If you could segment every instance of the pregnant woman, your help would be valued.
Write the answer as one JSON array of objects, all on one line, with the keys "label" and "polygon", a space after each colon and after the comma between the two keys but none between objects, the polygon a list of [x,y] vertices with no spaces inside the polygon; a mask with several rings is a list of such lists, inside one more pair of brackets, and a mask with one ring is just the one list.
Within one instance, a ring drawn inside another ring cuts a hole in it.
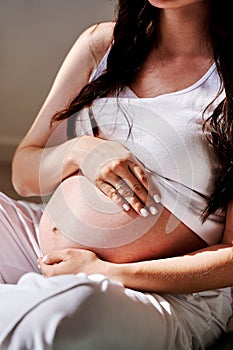
[{"label": "pregnant woman", "polygon": [[0,343],[4,349],[111,349],[170,350],[205,349],[211,346],[225,330],[231,311],[230,287],[233,283],[233,228],[232,181],[233,173],[232,96],[233,76],[231,51],[229,47],[233,37],[233,31],[229,3],[205,0],[137,0],[119,0],[116,23],[103,23],[88,29],[80,36],[61,67],[50,93],[30,130],[19,146],[13,161],[13,183],[18,192],[23,196],[52,194],[43,214],[22,202],[15,202],[1,194],[1,200],[0,309],[5,321],[0,324]]},{"label": "pregnant woman", "polygon": [[[215,156],[210,158],[206,142],[203,138],[201,129],[193,112],[185,121],[182,114],[174,121],[173,114],[180,114],[180,109],[164,116],[165,112],[155,113],[156,108],[152,106],[153,101],[139,103],[138,99],[132,97],[130,101],[124,93],[117,99],[100,100],[91,108],[92,118],[95,116],[101,138],[99,144],[83,162],[85,174],[90,168],[92,176],[99,154],[115,151],[114,157],[124,154],[131,158],[125,168],[118,165],[115,175],[113,170],[108,171],[111,177],[106,183],[112,194],[110,199],[81,174],[67,178],[58,187],[44,210],[40,224],[40,245],[44,255],[59,249],[71,247],[76,248],[89,248],[105,260],[116,262],[126,262],[180,255],[220,242],[223,230],[224,214],[212,215],[202,224],[201,216],[205,206],[205,197],[209,196],[210,185],[213,181],[213,171],[219,164]],[[82,135],[82,129],[91,134],[90,110],[86,109],[78,116],[77,134]],[[133,118],[133,124],[128,136],[128,119]],[[98,173],[104,173],[105,160],[102,159],[103,167]],[[190,97],[192,100],[198,92],[198,87]],[[143,168],[144,182],[139,180]],[[177,96],[170,96],[171,103]],[[193,131],[192,140],[190,136],[191,127]],[[132,170],[127,175],[127,167]],[[105,142],[107,136],[111,141]],[[194,187],[198,193],[193,194]],[[190,139],[187,144],[187,133]],[[206,177],[201,176],[204,170]],[[105,57],[100,66],[104,65]],[[182,129],[179,123],[183,122]],[[165,129],[167,135],[163,135]],[[133,209],[133,204],[137,211]]]}]

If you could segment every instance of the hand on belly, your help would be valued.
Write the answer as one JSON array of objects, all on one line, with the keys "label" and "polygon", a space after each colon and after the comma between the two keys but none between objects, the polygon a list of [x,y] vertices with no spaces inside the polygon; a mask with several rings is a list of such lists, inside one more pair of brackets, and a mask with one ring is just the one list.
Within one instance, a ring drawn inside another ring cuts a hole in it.
[{"label": "hand on belly", "polygon": [[[133,211],[125,212],[109,199],[83,176],[73,176],[62,182],[53,195],[46,207],[41,219],[40,226],[40,243],[42,251],[45,254],[57,249],[72,248],[85,248],[93,251],[105,260],[113,262],[128,262],[169,256],[189,249],[190,239],[192,245],[197,244],[197,248],[202,247],[203,242],[185,226],[179,222],[173,233],[166,233],[166,224],[171,215],[167,210],[160,206],[158,214],[155,216],[150,215],[145,218],[138,215]],[[183,234],[187,235],[187,241],[184,241]],[[181,237],[178,242],[177,237]]]}]

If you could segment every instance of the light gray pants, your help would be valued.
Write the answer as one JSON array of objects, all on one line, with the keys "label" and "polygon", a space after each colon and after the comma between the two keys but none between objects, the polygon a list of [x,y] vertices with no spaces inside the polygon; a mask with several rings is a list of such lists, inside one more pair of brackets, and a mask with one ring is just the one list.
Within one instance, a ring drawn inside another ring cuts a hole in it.
[{"label": "light gray pants", "polygon": [[13,200],[0,192],[0,283],[16,283],[23,274],[32,271],[40,272],[37,265],[37,257],[41,256],[37,238],[39,221],[42,214],[40,206],[34,209],[26,203]]},{"label": "light gray pants", "polygon": [[47,349],[70,350],[180,350],[203,349],[214,343],[226,326],[227,321],[231,314],[231,304],[230,289],[225,289],[185,295],[159,295],[151,293],[143,293],[125,288],[121,285],[101,275],[67,275],[45,278],[38,273],[29,271],[37,271],[36,259],[39,252],[36,242],[36,231],[41,212],[37,210],[33,210],[22,203],[13,202],[1,194],[0,199],[0,273],[2,280],[0,287],[0,350],[43,350]]}]

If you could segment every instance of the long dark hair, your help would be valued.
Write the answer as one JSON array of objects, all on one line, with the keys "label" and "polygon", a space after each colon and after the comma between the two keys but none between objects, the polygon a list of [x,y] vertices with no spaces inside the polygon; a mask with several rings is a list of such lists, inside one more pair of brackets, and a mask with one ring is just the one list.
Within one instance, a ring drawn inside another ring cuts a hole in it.
[{"label": "long dark hair", "polygon": [[[153,6],[146,0],[118,0],[117,16],[113,34],[113,42],[108,57],[106,70],[98,77],[83,87],[77,97],[75,97],[68,107],[63,110],[56,113],[52,118],[52,122],[62,120],[72,116],[83,108],[91,105],[94,100],[102,97],[106,97],[110,95],[118,95],[122,89],[130,84],[150,50],[152,45],[158,44],[159,40],[159,31],[157,25],[159,10]],[[214,191],[207,200],[207,205],[203,213],[203,221],[211,214],[215,213],[219,209],[226,209],[227,205],[233,194],[233,78],[233,28],[229,0],[223,0],[220,6],[218,0],[209,0],[210,8],[207,31],[211,41],[213,55],[220,78],[221,83],[225,90],[225,97],[210,116],[204,122],[203,130],[211,147],[217,154],[222,165],[219,176],[216,182]],[[94,124],[93,131],[94,135],[98,137],[98,126]]]}]

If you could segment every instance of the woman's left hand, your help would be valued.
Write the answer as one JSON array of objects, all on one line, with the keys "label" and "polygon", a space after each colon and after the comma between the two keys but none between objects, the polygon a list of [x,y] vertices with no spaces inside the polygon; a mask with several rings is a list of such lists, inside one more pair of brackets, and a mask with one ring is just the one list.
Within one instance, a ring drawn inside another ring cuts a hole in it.
[{"label": "woman's left hand", "polygon": [[91,274],[96,273],[105,274],[105,267],[107,263],[99,259],[96,254],[88,250],[80,249],[72,249],[68,248],[70,249],[58,250],[38,259],[38,265],[43,275],[47,277],[56,275],[65,274],[76,274],[80,272],[83,272],[87,274]]}]

